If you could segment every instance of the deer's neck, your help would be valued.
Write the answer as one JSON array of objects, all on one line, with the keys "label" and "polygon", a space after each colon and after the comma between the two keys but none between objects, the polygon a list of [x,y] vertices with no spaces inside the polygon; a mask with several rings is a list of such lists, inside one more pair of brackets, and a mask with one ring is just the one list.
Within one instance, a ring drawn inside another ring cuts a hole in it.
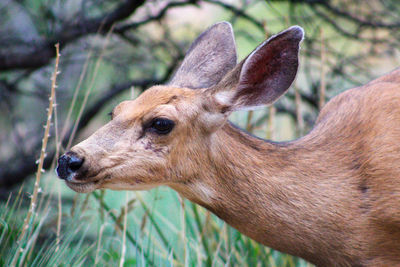
[{"label": "deer's neck", "polygon": [[[331,156],[324,146],[319,143],[314,143],[312,138],[304,138],[298,141],[287,143],[273,143],[258,139],[247,134],[231,125],[227,125],[215,134],[209,148],[207,165],[198,173],[198,177],[181,188],[175,189],[191,200],[205,207],[238,230],[261,243],[282,251],[305,258],[315,263],[319,261],[315,256],[324,257],[323,253],[330,253],[335,248],[329,247],[333,242],[326,242],[327,238],[337,239],[337,243],[343,242],[342,238],[335,228],[346,229],[344,218],[347,211],[341,209],[344,201],[351,201],[342,190],[346,187],[338,171],[338,167],[331,163],[341,161]],[[339,200],[342,206],[337,205]]]}]

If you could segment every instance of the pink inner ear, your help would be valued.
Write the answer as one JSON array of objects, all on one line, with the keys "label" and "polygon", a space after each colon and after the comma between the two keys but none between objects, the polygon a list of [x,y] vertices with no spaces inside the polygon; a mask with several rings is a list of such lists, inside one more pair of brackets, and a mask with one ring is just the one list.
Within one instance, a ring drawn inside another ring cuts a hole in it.
[{"label": "pink inner ear", "polygon": [[303,30],[299,27],[293,27],[271,38],[259,46],[256,50],[252,52],[246,60],[242,68],[235,98],[237,104],[242,107],[251,106],[256,106],[270,104],[279,98],[290,86],[296,76],[298,65],[298,60],[299,44],[303,36]]}]

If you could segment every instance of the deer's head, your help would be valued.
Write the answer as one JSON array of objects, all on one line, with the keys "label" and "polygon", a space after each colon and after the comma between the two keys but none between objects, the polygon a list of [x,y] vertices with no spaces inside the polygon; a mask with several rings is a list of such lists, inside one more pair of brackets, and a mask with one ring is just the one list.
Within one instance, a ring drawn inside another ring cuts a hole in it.
[{"label": "deer's head", "polygon": [[122,102],[113,109],[111,121],[105,125],[84,141],[75,146],[58,160],[57,172],[60,178],[64,179],[69,187],[78,192],[88,192],[101,188],[137,190],[147,189],[160,185],[168,185],[184,182],[188,179],[195,179],[204,159],[201,155],[211,147],[213,135],[227,122],[228,116],[232,111],[251,108],[272,103],[285,93],[293,81],[297,72],[299,45],[303,37],[303,30],[297,26],[292,27],[265,41],[240,63],[236,65],[236,54],[234,38],[231,26],[224,21],[213,26],[200,35],[192,44],[181,65],[170,82],[165,85],[153,86],[141,94],[137,99]]}]

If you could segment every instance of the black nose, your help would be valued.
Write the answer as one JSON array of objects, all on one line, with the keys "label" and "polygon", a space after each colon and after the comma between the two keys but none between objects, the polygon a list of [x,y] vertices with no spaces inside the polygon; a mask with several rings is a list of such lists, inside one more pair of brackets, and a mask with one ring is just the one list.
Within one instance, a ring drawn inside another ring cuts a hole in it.
[{"label": "black nose", "polygon": [[67,153],[61,156],[58,160],[57,172],[58,176],[62,179],[67,179],[81,167],[84,161],[84,159],[79,157],[76,153],[72,152],[67,152]]}]

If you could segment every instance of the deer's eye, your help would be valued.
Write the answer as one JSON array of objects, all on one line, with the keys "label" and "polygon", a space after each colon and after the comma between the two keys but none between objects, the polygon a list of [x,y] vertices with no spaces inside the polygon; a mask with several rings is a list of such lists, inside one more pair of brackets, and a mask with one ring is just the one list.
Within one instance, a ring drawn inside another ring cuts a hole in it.
[{"label": "deer's eye", "polygon": [[149,128],[149,130],[155,132],[155,133],[164,135],[169,133],[173,128],[175,124],[172,120],[167,119],[163,118],[154,118]]},{"label": "deer's eye", "polygon": [[111,121],[114,117],[114,112],[115,108],[114,108],[111,110],[112,111],[107,114],[110,118]]}]

